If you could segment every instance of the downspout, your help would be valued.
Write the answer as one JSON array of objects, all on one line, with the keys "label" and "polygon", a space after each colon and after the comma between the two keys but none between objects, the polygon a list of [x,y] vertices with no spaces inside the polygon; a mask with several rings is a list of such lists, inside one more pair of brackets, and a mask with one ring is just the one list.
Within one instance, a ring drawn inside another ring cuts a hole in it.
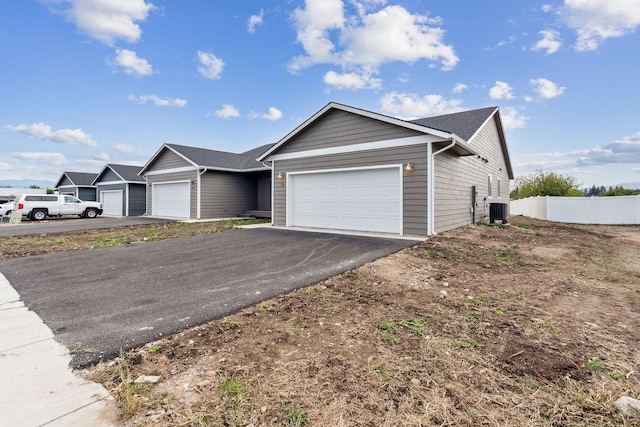
[{"label": "downspout", "polygon": [[208,169],[207,168],[203,168],[202,170],[198,172],[197,177],[196,189],[197,201],[197,219],[200,220],[201,218],[201,176],[205,173],[206,173]]},{"label": "downspout", "polygon": [[434,219],[435,211],[435,182],[434,184],[435,174],[434,170],[435,166],[435,156],[452,148],[456,145],[456,139],[452,137],[450,144],[435,152],[433,152],[432,142],[427,145],[427,152],[429,161],[428,172],[429,179],[428,180],[428,200],[427,215],[428,219],[427,228],[427,234],[430,236],[436,234],[435,229],[435,217]]}]

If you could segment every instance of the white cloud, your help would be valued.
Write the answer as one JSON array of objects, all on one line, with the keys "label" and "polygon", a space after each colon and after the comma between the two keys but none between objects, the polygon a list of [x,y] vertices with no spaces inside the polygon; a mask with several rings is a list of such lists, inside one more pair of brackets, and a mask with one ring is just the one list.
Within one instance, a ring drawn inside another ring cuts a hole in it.
[{"label": "white cloud", "polygon": [[334,71],[328,71],[323,78],[324,83],[332,86],[337,89],[351,89],[355,90],[364,89],[379,88],[381,85],[381,79],[372,78],[371,74],[347,73],[338,74]]},{"label": "white cloud", "polygon": [[462,83],[456,83],[452,90],[453,93],[460,93],[468,89],[468,87],[466,84]]},{"label": "white cloud", "polygon": [[216,57],[213,53],[201,51],[198,51],[197,54],[200,65],[198,68],[198,70],[203,77],[214,80],[220,79],[225,64],[220,58]]},{"label": "white cloud", "polygon": [[263,23],[264,11],[262,8],[259,15],[253,15],[249,18],[247,31],[252,34],[255,33],[255,28]]},{"label": "white cloud", "polygon": [[553,10],[553,6],[549,4],[546,4],[541,7],[541,10],[546,13],[551,12]]},{"label": "white cloud", "polygon": [[183,107],[187,104],[186,100],[178,98],[170,99],[172,98],[161,98],[155,95],[142,95],[138,96],[132,95],[128,95],[128,100],[141,104],[145,104],[148,102],[152,102],[155,106],[164,107],[168,106],[179,107]]},{"label": "white cloud", "polygon": [[96,147],[99,145],[94,141],[93,141],[90,135],[86,133],[81,129],[62,129],[55,131],[50,126],[43,123],[35,123],[30,125],[21,124],[16,126],[5,126],[6,129],[12,132],[19,133],[42,140],[49,140],[69,145],[84,145],[90,147]]},{"label": "white cloud", "polygon": [[297,39],[302,45],[307,54],[293,58],[289,65],[289,70],[294,73],[317,64],[334,64],[350,70],[360,70],[364,73],[375,73],[382,64],[397,61],[411,63],[424,59],[439,64],[443,70],[453,69],[459,60],[453,47],[444,43],[444,31],[439,26],[441,21],[424,15],[410,13],[400,5],[389,6],[369,14],[367,10],[385,4],[383,1],[356,2],[358,15],[346,15],[343,0],[306,0],[304,9],[298,7],[293,14],[297,32]]},{"label": "white cloud", "polygon": [[102,162],[106,163],[110,161],[110,157],[107,153],[103,152],[102,152],[93,157],[96,160],[102,161]]},{"label": "white cloud", "polygon": [[21,160],[43,162],[52,165],[56,166],[60,166],[64,165],[68,163],[66,156],[60,153],[48,152],[13,152],[12,155],[15,158]]},{"label": "white cloud", "polygon": [[567,26],[577,32],[578,37],[574,48],[579,51],[587,51],[596,50],[606,39],[614,37],[621,37],[633,32],[640,24],[640,3],[636,0],[565,0],[559,14]]},{"label": "white cloud", "polygon": [[113,146],[113,149],[118,152],[128,154],[126,153],[131,153],[135,150],[131,146],[123,143],[118,143]]},{"label": "white cloud", "polygon": [[152,66],[143,58],[139,58],[135,52],[127,49],[116,49],[116,54],[115,58],[109,61],[112,66],[121,67],[127,75],[128,74],[138,77],[147,76],[153,74]]},{"label": "white cloud", "polygon": [[82,167],[90,167],[98,169],[102,167],[111,160],[110,156],[106,153],[102,152],[97,154],[90,159],[85,159],[85,158],[73,160],[75,161],[73,162],[79,165],[82,165]]},{"label": "white cloud", "polygon": [[[552,99],[559,96],[563,94],[566,88],[558,85],[550,80],[543,78],[538,78],[536,79],[531,79],[530,84],[533,88],[534,92],[542,99]],[[531,100],[528,96],[526,100]]]},{"label": "white cloud", "polygon": [[599,165],[632,164],[633,165],[640,163],[640,131],[638,133],[615,140],[605,145],[583,150],[577,150],[566,152],[553,152],[531,154],[523,157],[527,161],[521,164],[524,166],[532,166],[548,168],[553,167],[557,168],[584,167]]},{"label": "white cloud", "polygon": [[218,117],[226,119],[231,118],[239,117],[240,115],[239,111],[232,105],[230,104],[226,104],[220,109],[215,111],[214,114]]},{"label": "white cloud", "polygon": [[517,109],[513,107],[506,107],[501,110],[501,117],[503,125],[505,129],[514,129],[523,128],[526,126],[526,122],[528,118],[523,115],[519,113]]},{"label": "white cloud", "polygon": [[626,163],[636,164],[640,162],[640,132],[611,142],[601,147],[596,147],[581,154],[578,165],[601,164]]},{"label": "white cloud", "polygon": [[53,12],[61,14],[74,23],[81,32],[111,47],[118,40],[124,40],[131,43],[138,42],[142,32],[138,23],[145,21],[149,13],[155,6],[142,0],[41,0],[46,4],[51,4]]},{"label": "white cloud", "polygon": [[440,95],[426,95],[422,97],[414,94],[392,92],[384,95],[380,100],[383,111],[405,119],[413,119],[462,111],[462,100],[454,99],[447,100]]},{"label": "white cloud", "polygon": [[562,44],[560,40],[560,35],[558,31],[552,30],[543,30],[538,33],[542,38],[530,49],[533,51],[545,51],[545,55],[549,55],[557,52],[560,48]]},{"label": "white cloud", "polygon": [[283,117],[283,113],[278,109],[274,107],[271,107],[268,109],[268,113],[263,114],[258,116],[260,118],[272,121],[275,121],[280,119]]},{"label": "white cloud", "polygon": [[507,82],[496,81],[495,85],[490,89],[489,94],[490,98],[495,99],[514,99],[513,90],[511,86]]}]

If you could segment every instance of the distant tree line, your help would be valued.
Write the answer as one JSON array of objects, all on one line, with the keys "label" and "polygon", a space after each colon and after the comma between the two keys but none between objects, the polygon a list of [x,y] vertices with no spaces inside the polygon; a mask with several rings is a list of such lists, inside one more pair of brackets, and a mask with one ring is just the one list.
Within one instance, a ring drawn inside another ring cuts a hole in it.
[{"label": "distant tree line", "polygon": [[636,195],[640,195],[640,189],[627,189],[620,186],[612,187],[611,185],[607,188],[603,186],[598,187],[594,185],[591,188],[582,190],[585,196],[589,197],[598,196],[621,196]]},{"label": "distant tree line", "polygon": [[620,186],[606,188],[603,186],[598,187],[594,185],[588,189],[579,189],[577,181],[574,177],[546,171],[539,170],[534,173],[526,176],[516,178],[514,186],[510,194],[511,199],[514,200],[538,196],[561,196],[570,197],[615,196],[640,195],[640,189],[626,189]]}]

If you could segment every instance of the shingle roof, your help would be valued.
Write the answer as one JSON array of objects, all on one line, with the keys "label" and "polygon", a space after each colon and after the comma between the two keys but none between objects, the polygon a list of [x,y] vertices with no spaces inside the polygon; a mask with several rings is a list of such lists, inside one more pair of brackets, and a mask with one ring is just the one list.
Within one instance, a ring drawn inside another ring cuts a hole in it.
[{"label": "shingle roof", "polygon": [[409,122],[435,129],[455,134],[463,139],[467,141],[474,135],[492,114],[496,111],[497,107],[488,107],[485,108],[443,115],[418,119],[409,121]]},{"label": "shingle roof", "polygon": [[72,172],[63,172],[75,186],[91,186],[97,175],[96,173]]},{"label": "shingle roof", "polygon": [[142,166],[138,166],[115,164],[108,164],[107,166],[124,179],[124,181],[130,182],[134,182],[145,183],[145,180],[137,174],[142,170]]},{"label": "shingle roof", "polygon": [[240,171],[254,169],[269,169],[260,162],[256,161],[257,156],[269,148],[274,144],[269,144],[241,153],[233,153],[215,150],[172,144],[165,145],[180,154],[198,166],[216,169],[236,170]]}]

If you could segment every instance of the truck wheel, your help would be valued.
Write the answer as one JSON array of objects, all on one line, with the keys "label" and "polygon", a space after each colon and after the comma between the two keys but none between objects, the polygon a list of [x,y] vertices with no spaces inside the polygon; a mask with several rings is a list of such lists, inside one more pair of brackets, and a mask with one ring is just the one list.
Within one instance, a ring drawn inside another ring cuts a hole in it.
[{"label": "truck wheel", "polygon": [[85,217],[90,218],[92,219],[97,217],[97,211],[94,209],[87,209],[85,212]]},{"label": "truck wheel", "polygon": [[33,210],[31,213],[31,219],[36,221],[40,221],[46,219],[47,215],[47,212],[44,210]]}]

